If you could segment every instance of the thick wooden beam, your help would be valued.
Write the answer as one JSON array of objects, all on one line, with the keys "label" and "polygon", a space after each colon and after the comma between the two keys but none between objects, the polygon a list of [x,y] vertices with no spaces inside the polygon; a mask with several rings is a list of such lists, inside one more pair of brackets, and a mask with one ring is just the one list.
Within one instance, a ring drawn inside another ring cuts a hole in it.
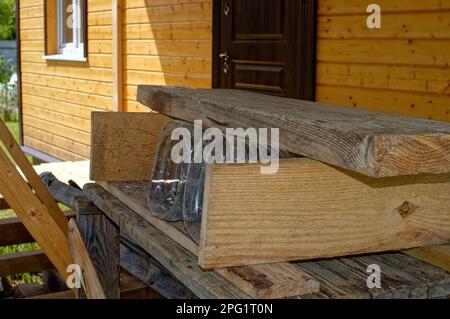
[{"label": "thick wooden beam", "polygon": [[304,158],[280,160],[279,172],[273,175],[260,175],[260,165],[215,165],[208,168],[206,176],[200,245],[199,262],[204,268],[218,268],[242,265],[321,258],[404,249],[421,246],[448,243],[450,235],[450,175],[434,175],[401,177],[376,179],[335,168],[319,162]]},{"label": "thick wooden beam", "polygon": [[[66,272],[67,266],[73,263],[68,247],[67,228],[67,219],[61,211],[61,216],[55,221],[54,214],[50,214],[48,209],[32,190],[8,158],[4,151],[0,149],[0,192],[17,215],[27,229],[43,250],[62,276],[67,276]],[[66,226],[64,230],[61,226],[61,220],[65,222]],[[47,192],[44,186],[36,175],[41,187]],[[38,184],[35,180],[35,185]]]},{"label": "thick wooden beam", "polygon": [[279,128],[281,149],[333,165],[374,177],[385,177],[402,175],[450,173],[450,127],[449,123],[350,108],[324,105],[317,103],[271,96],[236,90],[208,90],[142,85],[138,89],[138,101],[161,114],[191,122],[195,120],[202,120],[205,127],[217,127],[223,130],[227,128]]},{"label": "thick wooden beam", "polygon": [[[315,292],[319,290],[319,285],[313,278],[298,269],[294,269],[286,263],[278,263],[269,265],[257,267],[250,266],[237,269],[231,269],[227,271],[218,270],[216,271],[247,294],[253,298],[278,298],[296,296]],[[100,187],[95,185],[85,185],[85,191],[89,198],[108,215],[121,214],[125,212],[146,218],[150,215],[145,198],[140,190],[139,183],[118,183],[107,188],[113,192],[113,196]],[[198,248],[182,227],[180,229],[177,224],[158,220],[158,223],[154,225],[177,242],[181,246],[189,250],[196,256],[198,252]],[[133,240],[137,242],[136,236],[142,236],[136,229],[134,233],[129,235]],[[135,207],[132,212],[125,204]],[[151,255],[155,252],[148,251]],[[137,196],[137,200],[131,196]],[[122,191],[126,189],[128,193]],[[173,235],[177,232],[177,236]],[[177,277],[180,280],[185,284],[181,279]]]},{"label": "thick wooden beam", "polygon": [[104,292],[107,299],[120,299],[120,236],[119,231],[115,225],[103,214],[99,215],[83,215],[79,214],[76,219],[79,226],[80,233],[82,237],[89,255],[92,261]]},{"label": "thick wooden beam", "polygon": [[92,201],[110,218],[120,227],[120,231],[149,253],[153,257],[165,268],[169,271],[182,283],[198,297],[207,299],[224,298],[222,299],[249,298],[249,296],[240,290],[215,271],[205,271],[199,267],[196,256],[169,238],[157,228],[117,200],[107,192],[103,190],[100,186],[89,184],[84,186],[84,190]]},{"label": "thick wooden beam", "polygon": [[82,191],[59,181],[52,173],[41,173],[41,178],[52,194],[58,201],[62,202],[76,210],[77,214],[76,222],[71,220],[71,234],[73,242],[70,245],[73,256],[82,262],[82,266],[87,268],[88,282],[85,283],[85,294],[79,291],[78,298],[88,297],[89,298],[103,298],[103,293],[106,298],[111,299],[116,299],[120,298],[120,281],[119,277],[120,269],[120,235],[118,229],[108,219],[85,195]]},{"label": "thick wooden beam", "polygon": [[[67,221],[56,202],[49,192],[42,183],[39,177],[9,130],[3,121],[0,119],[0,140],[2,141],[17,165],[34,191],[36,195],[45,207],[47,212],[59,229],[67,236]],[[3,194],[0,189],[0,194],[4,195],[5,198],[11,207],[13,206],[5,194]],[[4,154],[3,150],[1,154]]]},{"label": "thick wooden beam", "polygon": [[46,255],[40,250],[36,251],[30,251],[22,252],[0,255],[0,277],[4,276],[20,274],[25,273],[30,273],[39,272],[50,269],[54,267],[53,265]]},{"label": "thick wooden beam", "polygon": [[100,281],[99,276],[87,249],[75,219],[71,219],[69,222],[69,247],[75,264],[81,267],[83,276],[82,281],[82,285],[86,296],[90,299],[106,299],[106,293]]},{"label": "thick wooden beam", "polygon": [[138,180],[146,180],[150,179],[153,164],[153,160],[158,142],[159,135],[167,122],[168,118],[159,114],[153,113],[113,113],[93,112],[92,117],[91,158],[90,179],[97,181],[115,181]]}]

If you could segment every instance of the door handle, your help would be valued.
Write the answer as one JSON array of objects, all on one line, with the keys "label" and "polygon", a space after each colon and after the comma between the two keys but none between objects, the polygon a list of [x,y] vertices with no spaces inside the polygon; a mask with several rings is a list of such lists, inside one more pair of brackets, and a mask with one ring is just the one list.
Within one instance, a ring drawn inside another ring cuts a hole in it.
[{"label": "door handle", "polygon": [[224,51],[226,52],[219,54],[219,58],[224,60],[225,61],[229,61],[230,57],[228,53],[229,52]]},{"label": "door handle", "polygon": [[227,2],[224,6],[224,15],[227,16],[230,14],[231,10],[230,6]]},{"label": "door handle", "polygon": [[219,54],[219,57],[222,61],[223,59],[223,70],[224,74],[228,74],[228,73],[230,69],[230,57],[227,51],[226,51],[223,53]]}]

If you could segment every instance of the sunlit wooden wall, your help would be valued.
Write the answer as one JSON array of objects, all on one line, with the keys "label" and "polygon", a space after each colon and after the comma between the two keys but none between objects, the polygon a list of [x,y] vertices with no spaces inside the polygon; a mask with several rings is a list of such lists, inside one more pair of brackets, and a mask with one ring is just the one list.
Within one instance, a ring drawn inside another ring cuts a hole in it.
[{"label": "sunlit wooden wall", "polygon": [[[317,100],[329,103],[450,121],[450,0],[381,0],[375,1],[353,0],[319,0],[317,87]],[[366,11],[367,6],[372,3],[380,4],[382,11],[382,29],[367,29],[366,20],[369,15]]]},{"label": "sunlit wooden wall", "polygon": [[79,160],[89,158],[90,146],[90,116],[92,111],[112,110],[112,61],[111,0],[88,0],[88,19],[89,61],[85,63],[76,62],[44,61],[44,15],[43,0],[20,0],[20,9],[22,89],[23,126],[24,144],[45,153],[64,160]]},{"label": "sunlit wooden wall", "polygon": [[[367,5],[375,1],[357,0],[319,0],[317,71],[317,100],[323,102],[450,121],[450,0],[377,0],[382,9],[382,29],[372,31],[366,27]],[[64,160],[73,160],[89,158],[90,130],[90,112],[98,110],[113,110],[112,0],[88,0],[89,61],[85,63],[43,61],[44,37],[43,0],[21,0],[20,10],[24,141],[26,145]],[[206,88],[211,88],[212,50],[212,0],[123,0],[123,43],[123,110],[128,111],[149,111],[135,101],[137,84],[162,84]]]}]

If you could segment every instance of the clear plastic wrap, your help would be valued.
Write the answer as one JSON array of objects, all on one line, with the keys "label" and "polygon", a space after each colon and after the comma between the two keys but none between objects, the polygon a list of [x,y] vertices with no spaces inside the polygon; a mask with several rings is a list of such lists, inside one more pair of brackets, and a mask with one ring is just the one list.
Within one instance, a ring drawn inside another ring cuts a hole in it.
[{"label": "clear plastic wrap", "polygon": [[[183,221],[189,234],[195,239],[198,237],[199,228],[199,224],[202,215],[202,211],[205,177],[208,159],[204,159],[203,163],[194,163],[194,154],[196,149],[204,150],[205,142],[201,138],[197,145],[194,142],[194,124],[181,121],[171,121],[166,126],[160,136],[159,143],[152,173],[151,179],[146,190],[146,196],[151,212],[163,220],[172,221]],[[191,135],[190,159],[189,163],[182,163],[178,164],[173,161],[171,157],[172,147],[180,141],[172,141],[172,132],[178,128],[183,128],[188,129]],[[250,145],[245,140],[245,160],[248,161]],[[290,153],[280,151],[279,156],[282,158],[292,157]],[[227,139],[224,135],[224,154],[226,154]],[[234,147],[234,158],[238,157]]]}]

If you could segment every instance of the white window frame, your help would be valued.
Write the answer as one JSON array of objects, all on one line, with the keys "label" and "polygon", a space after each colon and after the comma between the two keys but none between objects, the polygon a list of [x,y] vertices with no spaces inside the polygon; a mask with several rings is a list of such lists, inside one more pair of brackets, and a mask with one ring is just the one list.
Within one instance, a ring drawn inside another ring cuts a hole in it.
[{"label": "white window frame", "polygon": [[[57,20],[56,27],[56,48],[57,54],[44,57],[45,59],[50,60],[86,61],[84,46],[85,39],[83,39],[85,23],[83,23],[83,12],[81,4],[81,0],[72,0],[72,4],[67,7],[64,6],[64,0],[57,0],[56,3]],[[64,40],[65,25],[67,22],[66,17],[66,13],[71,13],[73,21],[72,32],[73,30],[73,42],[69,43],[65,43]]]}]

